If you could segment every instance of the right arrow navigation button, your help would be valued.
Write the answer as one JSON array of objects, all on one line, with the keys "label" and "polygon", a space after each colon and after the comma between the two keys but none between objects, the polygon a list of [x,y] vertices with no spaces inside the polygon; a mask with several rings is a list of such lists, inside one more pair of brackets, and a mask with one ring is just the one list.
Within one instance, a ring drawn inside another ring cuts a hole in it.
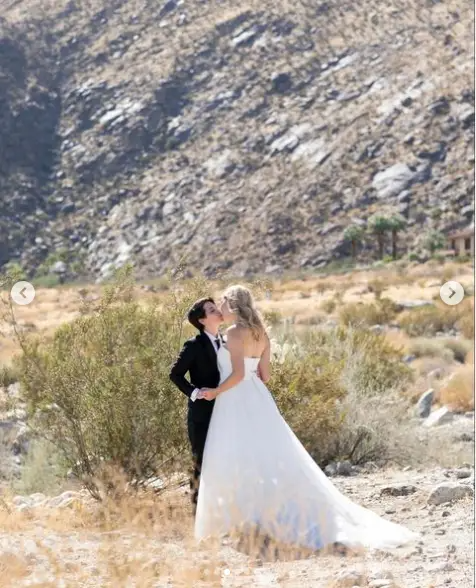
[{"label": "right arrow navigation button", "polygon": [[449,281],[441,286],[440,291],[440,296],[443,302],[448,305],[456,305],[460,303],[463,299],[465,294],[463,286],[458,282],[453,281]]}]

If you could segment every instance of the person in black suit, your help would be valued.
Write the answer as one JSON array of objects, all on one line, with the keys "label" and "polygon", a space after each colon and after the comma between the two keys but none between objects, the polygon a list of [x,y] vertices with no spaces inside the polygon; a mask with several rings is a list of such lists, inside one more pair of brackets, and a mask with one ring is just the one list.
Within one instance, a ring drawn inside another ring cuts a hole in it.
[{"label": "person in black suit", "polygon": [[205,444],[214,404],[214,401],[209,401],[201,397],[200,389],[217,387],[220,378],[217,363],[217,352],[223,342],[219,334],[219,326],[223,323],[223,318],[212,298],[204,298],[195,302],[188,313],[188,320],[200,333],[195,337],[186,341],[177,359],[170,372],[170,380],[189,398],[187,422],[188,432],[193,458],[193,471],[190,483],[193,504],[195,510],[198,498],[200,474]]}]

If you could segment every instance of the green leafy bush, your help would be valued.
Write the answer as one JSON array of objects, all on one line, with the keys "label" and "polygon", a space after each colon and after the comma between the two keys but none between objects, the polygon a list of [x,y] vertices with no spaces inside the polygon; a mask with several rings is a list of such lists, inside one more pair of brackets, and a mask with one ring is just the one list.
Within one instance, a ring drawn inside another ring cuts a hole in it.
[{"label": "green leafy bush", "polygon": [[290,426],[302,442],[316,459],[321,462],[326,462],[333,457],[328,451],[329,439],[338,437],[341,420],[336,402],[345,395],[345,390],[340,381],[340,371],[343,367],[337,362],[330,362],[323,358],[319,358],[315,355],[306,354],[303,358],[287,357],[284,362],[273,365],[270,387],[274,394],[279,407]]},{"label": "green leafy bush", "polygon": [[69,468],[84,481],[93,495],[99,496],[97,477],[104,463],[115,465],[129,479],[164,473],[168,467],[176,464],[186,443],[184,418],[186,406],[185,398],[169,380],[169,369],[180,348],[184,335],[183,318],[193,299],[201,295],[202,283],[195,282],[187,291],[178,288],[159,306],[144,306],[134,299],[130,268],[120,274],[116,283],[107,288],[97,306],[82,308],[82,316],[57,330],[51,342],[45,345],[34,339],[24,340],[24,354],[20,360],[22,391],[28,406],[34,428],[59,448]]}]

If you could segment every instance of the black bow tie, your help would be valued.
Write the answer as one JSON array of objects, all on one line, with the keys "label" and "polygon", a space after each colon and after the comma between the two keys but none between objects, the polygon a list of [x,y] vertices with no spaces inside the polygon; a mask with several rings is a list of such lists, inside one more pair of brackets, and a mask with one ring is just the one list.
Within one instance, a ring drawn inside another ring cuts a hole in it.
[{"label": "black bow tie", "polygon": [[215,342],[216,344],[218,349],[220,349],[221,343],[221,341],[219,336],[217,336],[216,340],[215,338]]}]

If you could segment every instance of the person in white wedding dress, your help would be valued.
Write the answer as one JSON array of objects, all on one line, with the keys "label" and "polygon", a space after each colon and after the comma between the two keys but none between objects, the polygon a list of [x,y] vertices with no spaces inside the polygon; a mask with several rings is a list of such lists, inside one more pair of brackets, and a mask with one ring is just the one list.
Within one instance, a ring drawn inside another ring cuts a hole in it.
[{"label": "person in white wedding dress", "polygon": [[202,389],[200,396],[215,403],[205,446],[195,524],[195,538],[200,540],[256,530],[282,544],[315,550],[338,544],[351,548],[385,549],[399,546],[418,538],[418,534],[380,517],[371,511],[352,502],[334,486],[304,448],[282,416],[265,384],[270,378],[270,342],[263,322],[249,290],[239,285],[228,288],[223,295],[220,310],[226,323],[231,324],[227,332],[227,342],[218,351],[220,383],[216,389]]}]

